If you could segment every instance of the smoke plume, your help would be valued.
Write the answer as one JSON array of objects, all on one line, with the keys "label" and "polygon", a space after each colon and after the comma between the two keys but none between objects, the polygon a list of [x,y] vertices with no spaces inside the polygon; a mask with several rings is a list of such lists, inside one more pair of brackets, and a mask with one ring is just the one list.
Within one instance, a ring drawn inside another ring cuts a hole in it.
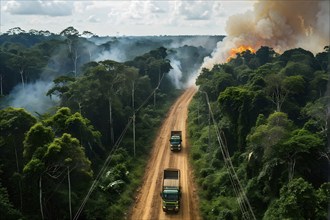
[{"label": "smoke plume", "polygon": [[172,82],[177,89],[181,89],[182,87],[182,81],[181,83],[182,75],[181,64],[179,60],[176,60],[172,58],[169,59],[171,64],[172,68],[168,74]]},{"label": "smoke plume", "polygon": [[254,5],[254,9],[242,14],[238,14],[230,17],[227,22],[226,27],[227,37],[222,41],[218,43],[216,48],[210,57],[205,58],[203,67],[211,69],[214,64],[220,63],[224,63],[229,56],[230,50],[241,46],[249,46],[256,50],[263,46],[268,46],[274,49],[276,52],[281,53],[289,49],[300,47],[315,53],[323,51],[324,46],[328,46],[330,42],[329,15],[330,1],[315,0],[305,1],[294,0],[286,1],[263,1],[259,0]]},{"label": "smoke plume", "polygon": [[26,84],[24,89],[21,84],[16,86],[11,93],[7,97],[9,101],[9,106],[24,108],[32,113],[37,113],[42,114],[48,111],[59,102],[59,98],[54,96],[51,100],[50,97],[46,96],[47,91],[52,88],[53,84],[51,81],[39,80],[33,83]]},{"label": "smoke plume", "polygon": [[209,56],[216,46],[217,42],[223,39],[223,36],[131,36],[127,37],[110,37],[101,39],[97,38],[89,39],[103,49],[95,56],[94,61],[111,60],[122,62],[128,61],[156,49],[160,47],[165,47],[167,50],[169,60],[172,67],[171,71],[167,75],[175,87],[175,88],[180,89],[188,87],[194,84],[198,74],[198,70],[202,64],[204,57]]}]

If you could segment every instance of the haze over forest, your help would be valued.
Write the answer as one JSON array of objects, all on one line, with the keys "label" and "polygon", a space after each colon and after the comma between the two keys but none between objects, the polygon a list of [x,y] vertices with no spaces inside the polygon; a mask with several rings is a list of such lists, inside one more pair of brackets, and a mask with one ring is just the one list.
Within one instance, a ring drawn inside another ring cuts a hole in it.
[{"label": "haze over forest", "polygon": [[[77,48],[77,58],[76,69],[68,67],[62,70],[61,65],[55,66],[62,61],[59,60],[58,54],[64,53],[68,49],[66,45],[61,45],[53,52],[57,54],[47,55],[45,62],[55,70],[51,73],[30,76],[28,71],[24,77],[25,84],[23,90],[23,83],[10,84],[6,83],[3,84],[3,93],[8,95],[5,102],[10,106],[21,107],[25,108],[32,112],[44,113],[59,101],[56,97],[51,98],[44,96],[52,85],[52,81],[57,77],[61,75],[73,75],[76,70],[76,76],[80,74],[80,68],[87,62],[95,61],[112,60],[119,62],[125,62],[133,59],[159,47],[164,47],[169,50],[167,58],[171,64],[172,68],[167,76],[177,88],[183,88],[190,84],[193,84],[205,56],[209,56],[217,44],[224,36],[170,36],[122,37],[102,37],[94,36],[90,33],[83,33],[89,38],[81,38],[82,43],[81,48]],[[16,37],[11,34],[21,34],[22,36],[17,35],[17,40],[29,47],[44,40],[55,39],[60,39],[63,37],[41,31],[34,34],[35,40],[30,34],[24,34],[25,31],[19,28],[15,28],[0,37],[0,43],[4,43],[10,38],[12,42]],[[78,35],[78,31],[72,27],[68,27],[63,33],[72,34]],[[9,72],[4,71],[4,76]],[[9,77],[4,77],[4,82]]]},{"label": "haze over forest", "polygon": [[[70,24],[57,35],[47,30],[24,30],[20,27],[11,28],[0,36],[0,211],[5,219],[124,219],[128,218],[144,178],[144,172],[158,132],[176,100],[184,95],[188,87],[197,85],[197,93],[184,103],[189,109],[182,118],[187,117],[187,128],[184,132],[187,143],[183,148],[186,154],[170,154],[168,161],[176,161],[184,155],[191,166],[183,164],[186,179],[194,177],[198,199],[185,195],[186,204],[194,203],[203,219],[271,219],[312,219],[321,220],[329,218],[330,185],[329,181],[330,123],[330,12],[329,1],[257,1],[248,11],[229,16],[225,27],[226,35],[97,36],[88,30],[80,32]],[[188,2],[182,1],[176,9],[187,14],[177,15],[186,22],[204,22],[214,15],[220,16],[221,4],[199,1]],[[31,8],[27,1],[7,1],[5,13],[26,15]],[[81,9],[88,4],[48,2],[38,1],[33,5],[42,8],[62,4],[70,8]],[[142,1],[132,6],[142,5],[152,15],[164,13],[169,10],[158,10],[154,1]],[[167,145],[162,144],[164,152],[170,153]],[[184,216],[182,211],[172,218]],[[160,139],[168,140],[165,133]],[[180,103],[175,109],[180,113]],[[163,170],[153,170],[154,175]],[[161,207],[160,201],[155,207]]]}]

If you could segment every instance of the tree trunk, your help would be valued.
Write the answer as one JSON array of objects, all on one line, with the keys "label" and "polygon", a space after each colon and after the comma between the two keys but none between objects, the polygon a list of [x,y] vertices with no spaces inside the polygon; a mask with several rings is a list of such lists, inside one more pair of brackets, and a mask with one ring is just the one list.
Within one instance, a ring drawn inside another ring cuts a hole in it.
[{"label": "tree trunk", "polygon": [[[328,139],[327,144],[328,144],[327,149],[328,154],[330,151],[330,131],[329,127],[330,123],[330,103],[328,103],[327,109],[326,120],[326,127],[327,141]],[[328,160],[328,180],[330,183],[330,160]],[[330,207],[330,202],[329,204],[329,209]],[[329,86],[330,84],[330,83],[328,84]],[[328,89],[330,89],[329,87]]]},{"label": "tree trunk", "polygon": [[72,57],[74,68],[74,76],[77,77],[77,63],[78,57],[77,50],[75,50],[73,55],[72,56],[74,57]]},{"label": "tree trunk", "polygon": [[40,175],[39,182],[39,202],[41,215],[41,219],[44,220],[43,206],[42,203],[42,178]]},{"label": "tree trunk", "polygon": [[[19,178],[18,185],[19,189],[20,203],[20,210],[24,209],[23,208],[23,203],[22,192],[22,188],[21,181]],[[19,164],[17,152],[15,141],[14,142],[14,149],[15,153],[16,165],[17,173],[21,174],[20,173]]]},{"label": "tree trunk", "polygon": [[70,220],[72,220],[72,214],[71,199],[71,186],[70,175],[70,171],[68,166],[67,168],[67,173],[68,183],[68,187],[69,193],[68,191],[69,195],[68,194],[69,198],[69,206]]},{"label": "tree trunk", "polygon": [[22,81],[23,91],[25,88],[24,77],[23,73],[25,72],[22,70],[20,70],[21,80]]},{"label": "tree trunk", "polygon": [[3,96],[3,76],[1,73],[0,78],[0,93],[1,91],[0,95]]},{"label": "tree trunk", "polygon": [[92,60],[92,54],[90,49],[88,49],[89,57],[89,62],[93,61]]},{"label": "tree trunk", "polygon": [[110,122],[109,120],[110,125],[109,123],[110,127],[110,140],[111,138],[110,142],[113,147],[114,141],[114,133],[113,126],[112,111],[112,102],[110,96],[108,100],[109,102],[109,114]]},{"label": "tree trunk", "polygon": [[[134,89],[135,91],[135,84],[133,80],[132,87],[132,101],[133,117],[133,146],[134,158],[136,154],[135,148],[136,150],[135,139],[135,121],[136,117],[135,112],[135,99],[134,101],[135,96],[134,91],[135,93]],[[156,90],[155,91],[156,93]]]},{"label": "tree trunk", "polygon": [[288,181],[291,181],[293,179],[294,175],[295,165],[296,161],[295,158],[290,158],[288,164]]}]

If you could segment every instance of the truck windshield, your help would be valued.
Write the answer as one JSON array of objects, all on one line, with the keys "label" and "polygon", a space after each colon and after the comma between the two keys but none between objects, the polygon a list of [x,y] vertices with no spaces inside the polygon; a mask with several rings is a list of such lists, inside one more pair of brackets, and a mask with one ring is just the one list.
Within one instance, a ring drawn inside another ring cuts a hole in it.
[{"label": "truck windshield", "polygon": [[167,192],[163,193],[163,199],[169,201],[177,201],[178,199],[178,194],[176,193],[165,193]]},{"label": "truck windshield", "polygon": [[180,136],[172,136],[170,140],[172,143],[180,143],[181,139]]}]

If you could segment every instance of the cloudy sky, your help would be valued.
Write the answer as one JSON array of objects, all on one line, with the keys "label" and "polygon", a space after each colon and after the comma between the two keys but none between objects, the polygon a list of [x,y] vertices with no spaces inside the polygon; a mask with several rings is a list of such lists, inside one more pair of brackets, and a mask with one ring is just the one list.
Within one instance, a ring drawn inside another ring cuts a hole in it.
[{"label": "cloudy sky", "polygon": [[72,26],[80,32],[89,31],[100,36],[133,35],[225,35],[225,25],[229,16],[245,12],[253,7],[253,1],[249,0],[238,1],[232,0],[144,0],[131,1],[111,0],[96,0],[94,1],[82,0],[1,0],[1,9],[0,32],[4,33],[11,28],[19,27],[26,31],[33,29],[38,30],[47,30],[53,33],[59,33],[67,27]]}]

